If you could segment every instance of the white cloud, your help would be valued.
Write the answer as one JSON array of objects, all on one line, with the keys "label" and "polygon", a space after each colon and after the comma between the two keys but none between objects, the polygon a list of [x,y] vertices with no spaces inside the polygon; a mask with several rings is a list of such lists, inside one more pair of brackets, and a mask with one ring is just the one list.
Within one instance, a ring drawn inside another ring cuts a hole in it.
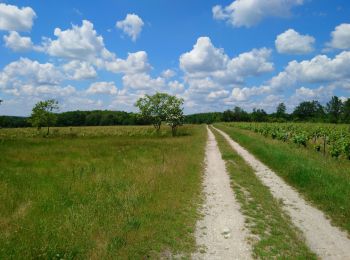
[{"label": "white cloud", "polygon": [[217,91],[214,91],[209,93],[207,97],[207,100],[211,101],[215,101],[219,99],[225,98],[229,95],[229,91],[225,90],[221,90]]},{"label": "white cloud", "polygon": [[33,44],[30,37],[23,37],[19,35],[16,31],[11,31],[8,35],[4,35],[3,40],[4,38],[5,46],[13,50],[14,51],[20,51],[18,52],[24,51],[28,51],[32,49],[33,48]]},{"label": "white cloud", "polygon": [[262,87],[245,87],[241,88],[237,87],[233,88],[231,94],[231,95],[224,101],[229,103],[231,102],[240,101],[244,101],[248,100],[251,96],[260,95],[262,95],[270,92],[270,88],[264,86]]},{"label": "white cloud", "polygon": [[347,24],[343,23],[345,24],[341,24],[335,28],[335,29],[331,34],[331,38],[332,36],[331,42],[327,43],[326,45],[331,48],[338,49],[349,49],[350,47],[350,24]]},{"label": "white cloud", "polygon": [[36,16],[36,15],[33,9],[29,7],[25,7],[19,8],[16,6],[12,5],[8,5],[4,3],[0,3],[0,30],[15,31],[30,31],[33,25],[33,21]]},{"label": "white cloud", "polygon": [[303,4],[304,0],[235,0],[229,5],[225,7],[219,6],[221,5],[214,6],[212,10],[214,19],[227,21],[230,24],[236,27],[242,27],[240,26],[250,27],[257,24],[262,20],[267,17],[289,17],[291,14],[291,9],[296,6]]},{"label": "white cloud", "polygon": [[46,42],[44,44],[47,52],[52,56],[60,57],[69,59],[82,60],[86,60],[91,62],[96,65],[101,66],[102,61],[106,59],[113,59],[115,56],[106,49],[104,44],[103,37],[98,35],[97,34],[92,23],[84,19],[80,27],[76,25],[72,25],[72,29],[62,30],[59,28],[54,29],[54,34],[57,38],[56,40],[46,39]]},{"label": "white cloud", "polygon": [[328,102],[331,97],[333,96],[333,92],[334,88],[331,86],[321,86],[317,88],[313,88],[301,87],[296,89],[294,94],[288,99],[290,99],[289,103],[290,103],[294,106],[298,105],[301,102],[305,101],[316,100],[322,103],[324,103]]},{"label": "white cloud", "polygon": [[22,58],[9,64],[0,72],[0,88],[6,94],[18,96],[23,96],[50,97],[57,97],[59,96],[64,97],[72,95],[76,93],[76,89],[72,86],[61,86],[61,85],[65,78],[63,74],[51,63],[41,63],[26,58]]},{"label": "white cloud", "polygon": [[156,91],[161,89],[165,87],[166,84],[164,79],[162,77],[152,78],[149,74],[145,73],[139,73],[137,74],[127,74],[122,77],[123,84],[124,88],[128,88],[138,90],[149,90]]},{"label": "white cloud", "polygon": [[[330,58],[325,55],[320,55],[316,56],[310,60],[306,60],[299,62],[295,60],[290,62],[284,70],[269,80],[267,83],[257,87],[247,87],[234,89],[232,96],[232,100],[246,100],[253,96],[257,96],[265,94],[269,94],[277,92],[282,92],[290,88],[293,88],[301,84],[326,84],[330,88],[340,87],[344,89],[349,88],[350,76],[350,72],[348,69],[350,65],[350,51],[344,51],[333,58]],[[299,90],[297,94],[311,97],[311,93],[315,93],[312,87],[308,89],[304,87]],[[318,91],[322,91],[327,88],[322,88]]]},{"label": "white cloud", "polygon": [[168,70],[164,70],[161,74],[161,76],[168,79],[174,77],[176,74],[176,72],[170,69],[166,69]]},{"label": "white cloud", "polygon": [[124,20],[118,21],[116,23],[116,27],[122,30],[126,34],[134,41],[138,38],[142,30],[143,25],[144,27],[144,23],[142,20],[138,15],[134,14],[127,14],[126,18]]},{"label": "white cloud", "polygon": [[106,69],[112,72],[117,73],[133,74],[138,73],[143,73],[147,72],[152,68],[150,64],[148,62],[148,56],[146,52],[144,51],[141,51],[133,53],[129,53],[127,58],[126,60],[120,59],[115,59],[112,61],[106,62],[105,65]]},{"label": "white cloud", "polygon": [[265,48],[259,49],[254,49],[250,52],[242,53],[237,57],[230,59],[225,53],[223,49],[216,48],[212,43],[209,37],[200,37],[190,52],[185,53],[180,56],[180,67],[188,78],[202,78],[211,77],[216,81],[220,81],[226,84],[230,84],[243,81],[245,77],[256,76],[273,70],[273,64],[268,61],[271,54],[271,50]]},{"label": "white cloud", "polygon": [[12,86],[19,86],[24,84],[22,83],[27,83],[37,85],[55,85],[59,84],[62,80],[62,75],[60,71],[56,69],[52,63],[46,63],[42,64],[37,61],[33,61],[27,58],[22,58],[19,60],[11,63],[6,66],[1,73],[1,77],[6,79],[6,83],[11,83]]},{"label": "white cloud", "polygon": [[227,55],[225,54],[223,49],[218,49],[214,47],[209,37],[200,37],[197,41],[193,48],[190,52],[185,53],[180,56],[180,68],[187,73],[208,72],[216,71],[224,69],[229,59]]},{"label": "white cloud", "polygon": [[93,66],[89,63],[84,61],[77,60],[73,60],[63,65],[63,69],[67,74],[69,79],[77,80],[92,79],[97,77],[97,73]]},{"label": "white cloud", "polygon": [[118,93],[118,90],[114,82],[94,82],[96,83],[92,83],[86,92],[89,94],[107,94],[114,95]]},{"label": "white cloud", "polygon": [[183,84],[176,80],[172,81],[171,80],[168,84],[169,88],[170,86],[170,91],[173,93],[181,93],[183,92],[185,88],[184,84]]},{"label": "white cloud", "polygon": [[276,48],[279,53],[290,54],[306,54],[312,52],[314,49],[315,38],[311,36],[307,35],[302,35],[292,29],[288,29],[283,33],[277,36],[275,43]]}]

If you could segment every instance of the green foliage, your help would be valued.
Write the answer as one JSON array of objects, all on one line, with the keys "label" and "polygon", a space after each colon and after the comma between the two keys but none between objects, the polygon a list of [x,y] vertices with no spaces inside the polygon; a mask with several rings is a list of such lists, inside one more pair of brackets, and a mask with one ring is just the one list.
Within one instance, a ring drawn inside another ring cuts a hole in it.
[{"label": "green foliage", "polygon": [[301,103],[294,109],[293,116],[297,119],[301,121],[307,121],[315,119],[318,120],[324,118],[325,114],[324,110],[321,104],[317,101],[306,101]]},{"label": "green foliage", "polygon": [[173,135],[176,135],[176,130],[178,126],[182,125],[184,119],[183,112],[183,99],[164,93],[156,93],[154,96],[146,95],[138,100],[135,105],[139,108],[141,117],[145,120],[152,122],[157,131],[159,131],[162,123],[164,120],[171,127]]},{"label": "green foliage", "polygon": [[157,93],[154,95],[146,95],[142,98],[138,99],[135,105],[140,110],[140,114],[142,118],[149,121],[153,124],[157,131],[160,129],[162,121],[166,121],[166,108],[169,96],[168,94],[164,93]]},{"label": "green foliage", "polygon": [[184,120],[183,109],[183,105],[184,101],[182,98],[178,98],[175,96],[168,96],[168,98],[166,104],[166,117],[165,119],[168,125],[171,127],[172,131],[172,135],[175,137],[177,128],[182,125]]},{"label": "green foliage", "polygon": [[286,118],[286,107],[284,103],[280,103],[277,107],[276,112],[276,117],[279,118]]},{"label": "green foliage", "polygon": [[325,154],[329,153],[334,158],[343,157],[349,160],[350,138],[350,133],[347,129],[348,125],[337,125],[337,126],[329,124],[301,123],[236,123],[231,125],[243,129],[252,131],[261,135],[286,142],[290,142],[305,147],[310,147],[319,152],[321,151]]},{"label": "green foliage", "polygon": [[39,130],[43,127],[47,127],[47,135],[49,134],[49,130],[50,126],[54,126],[57,120],[57,115],[53,113],[54,111],[58,110],[58,102],[53,99],[49,99],[51,100],[41,101],[36,104],[32,110],[32,112],[31,116],[29,120],[32,126],[38,128]]},{"label": "green foliage", "polygon": [[329,120],[332,123],[337,123],[339,122],[341,118],[341,114],[343,109],[343,104],[341,100],[336,96],[333,96],[326,106],[326,110],[328,114]]}]

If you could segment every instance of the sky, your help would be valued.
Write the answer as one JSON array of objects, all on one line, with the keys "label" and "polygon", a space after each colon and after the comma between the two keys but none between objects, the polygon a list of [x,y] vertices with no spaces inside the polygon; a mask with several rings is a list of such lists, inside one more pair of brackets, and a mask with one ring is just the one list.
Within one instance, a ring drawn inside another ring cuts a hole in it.
[{"label": "sky", "polygon": [[317,100],[325,105],[334,94],[345,100],[350,96],[350,1],[346,0],[183,0],[172,1],[166,0],[101,0],[97,1],[69,0],[36,0],[0,1],[0,97],[3,101],[0,106],[0,115],[29,116],[35,102],[52,98],[59,101],[60,111],[105,109],[112,110],[137,111],[134,105],[137,99],[146,94],[164,92],[184,98],[184,110],[186,114],[213,111],[222,111],[239,106],[250,112],[254,108],[261,108],[273,113],[280,102],[286,103],[288,111],[292,111],[301,101]]}]

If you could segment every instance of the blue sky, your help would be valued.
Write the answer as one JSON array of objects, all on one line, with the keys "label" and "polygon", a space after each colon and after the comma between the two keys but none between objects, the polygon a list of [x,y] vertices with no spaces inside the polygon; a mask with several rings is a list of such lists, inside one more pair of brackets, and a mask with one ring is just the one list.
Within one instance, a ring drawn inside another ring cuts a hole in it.
[{"label": "blue sky", "polygon": [[0,114],[13,115],[29,115],[32,107],[39,100],[54,98],[60,102],[60,111],[103,109],[135,111],[134,102],[143,95],[162,91],[185,98],[185,113],[220,111],[239,106],[249,111],[255,108],[262,108],[271,113],[280,102],[285,102],[290,112],[300,101],[317,99],[324,104],[335,94],[344,99],[350,96],[350,2],[345,0],[287,0],[183,1],[125,1],[114,0],[80,1],[15,1],[0,1],[0,98],[4,100],[0,107]]}]

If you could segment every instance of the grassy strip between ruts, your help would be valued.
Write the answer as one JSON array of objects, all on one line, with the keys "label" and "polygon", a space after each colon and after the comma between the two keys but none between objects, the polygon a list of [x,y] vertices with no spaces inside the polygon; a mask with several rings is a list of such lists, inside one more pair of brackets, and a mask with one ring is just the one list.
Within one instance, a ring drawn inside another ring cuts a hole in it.
[{"label": "grassy strip between ruts", "polygon": [[224,124],[217,124],[216,126],[230,135],[233,139],[239,143],[253,154],[260,160],[283,178],[292,186],[296,188],[305,198],[312,202],[329,216],[334,224],[346,230],[350,235],[350,162],[342,160],[337,161],[331,158],[324,157],[309,150],[300,148],[280,141],[269,139],[252,132],[235,128],[231,126],[229,127]]},{"label": "grassy strip between ruts", "polygon": [[231,179],[231,184],[238,200],[241,205],[242,212],[246,217],[246,224],[252,235],[251,240],[253,247],[253,253],[255,258],[264,259],[273,259],[277,258],[288,259],[316,259],[316,256],[308,249],[300,232],[291,222],[288,216],[281,210],[280,203],[274,199],[268,188],[261,183],[254,173],[253,169],[248,165],[244,161],[229,145],[222,135],[213,129],[217,141]]},{"label": "grassy strip between ruts", "polygon": [[[195,249],[194,228],[198,216],[197,207],[201,198],[201,182],[206,134],[204,126],[185,126],[179,131],[185,135],[173,138],[169,134],[161,137],[149,136],[145,133],[129,136],[140,131],[152,132],[152,128],[142,127],[128,127],[127,135],[118,135],[118,127],[102,128],[113,133],[99,136],[38,138],[4,138],[0,144],[0,259],[89,259],[153,259],[178,253],[188,255]],[[125,126],[121,132],[125,132]]]}]

